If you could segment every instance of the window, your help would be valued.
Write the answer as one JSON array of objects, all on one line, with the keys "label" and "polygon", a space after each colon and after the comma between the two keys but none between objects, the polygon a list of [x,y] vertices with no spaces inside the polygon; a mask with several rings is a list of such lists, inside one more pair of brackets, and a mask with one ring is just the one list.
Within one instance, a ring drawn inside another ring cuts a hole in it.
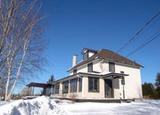
[{"label": "window", "polygon": [[65,81],[64,83],[63,81],[63,91],[61,92],[65,93],[68,93],[68,87],[69,81]]},{"label": "window", "polygon": [[93,72],[93,63],[89,63],[91,64],[88,64],[88,72]]},{"label": "window", "polygon": [[125,79],[126,78],[122,77],[121,84],[124,85],[125,85]]},{"label": "window", "polygon": [[51,93],[51,89],[49,88],[44,88],[43,92],[41,93],[45,95],[50,95]]},{"label": "window", "polygon": [[89,92],[99,92],[99,78],[89,77]]},{"label": "window", "polygon": [[74,69],[73,72],[73,74],[76,74],[77,73],[77,69]]},{"label": "window", "polygon": [[115,63],[109,62],[109,72],[115,72]]},{"label": "window", "polygon": [[56,84],[55,87],[55,94],[59,94],[59,84]]},{"label": "window", "polygon": [[88,52],[87,52],[83,54],[83,60],[87,60],[88,58]]},{"label": "window", "polygon": [[70,92],[77,92],[77,77],[76,79],[72,79],[70,82]]},{"label": "window", "polygon": [[124,74],[124,71],[120,71],[120,73]]},{"label": "window", "polygon": [[83,91],[82,90],[82,78],[79,78],[79,92]]}]

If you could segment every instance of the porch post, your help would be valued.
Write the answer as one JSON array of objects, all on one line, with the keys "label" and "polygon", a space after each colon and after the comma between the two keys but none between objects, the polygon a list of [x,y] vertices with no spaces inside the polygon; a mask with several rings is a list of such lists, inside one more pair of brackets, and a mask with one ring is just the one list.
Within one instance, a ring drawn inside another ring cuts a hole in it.
[{"label": "porch post", "polygon": [[88,76],[84,76],[83,78],[82,76],[82,97],[83,97],[87,96],[88,92]]},{"label": "porch post", "polygon": [[77,94],[79,91],[79,78],[78,76],[77,85]]},{"label": "porch post", "polygon": [[124,76],[122,76],[122,80],[123,90],[123,99],[125,99],[125,80]]},{"label": "porch post", "polygon": [[26,96],[32,96],[32,87],[29,86],[28,89],[28,95]]},{"label": "porch post", "polygon": [[49,95],[53,95],[54,91],[54,87],[55,86],[51,85],[51,94]]},{"label": "porch post", "polygon": [[102,98],[105,98],[105,82],[103,78],[100,78],[99,81],[99,92]]},{"label": "porch post", "polygon": [[54,89],[53,92],[54,90],[53,95],[55,94],[55,89],[56,91],[55,86],[57,85],[54,85]]},{"label": "porch post", "polygon": [[70,92],[70,88],[71,90],[70,85],[70,79],[68,82],[68,95]]},{"label": "porch post", "polygon": [[32,87],[32,96],[34,96],[34,87]]},{"label": "porch post", "polygon": [[62,89],[62,82],[60,82],[59,85],[59,93],[61,97],[63,92]]}]

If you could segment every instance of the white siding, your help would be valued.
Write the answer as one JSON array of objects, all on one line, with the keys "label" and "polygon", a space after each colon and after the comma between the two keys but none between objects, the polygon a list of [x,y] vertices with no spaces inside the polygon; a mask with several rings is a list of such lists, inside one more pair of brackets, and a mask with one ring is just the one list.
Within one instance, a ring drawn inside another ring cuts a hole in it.
[{"label": "white siding", "polygon": [[[105,74],[109,73],[109,64],[105,62],[104,62],[101,60],[97,60],[93,61],[93,71],[97,72],[101,72],[98,74]],[[87,65],[89,64],[85,64],[77,68],[77,73],[81,72],[84,73],[88,73],[88,66]],[[73,71],[71,71],[70,74],[71,76],[73,73]]]},{"label": "white siding", "polygon": [[[126,67],[121,65],[116,65],[115,68],[115,72],[117,73],[121,73],[119,72],[124,71],[124,73],[129,75],[130,76],[126,76],[125,79],[125,87],[124,85],[125,93],[125,97],[128,98],[142,98],[142,91],[141,80],[140,69],[130,67]],[[123,89],[121,84],[120,83],[121,88],[121,92],[123,92]]]},{"label": "white siding", "polygon": [[102,72],[102,71],[100,67],[100,62],[98,61],[94,61],[93,64],[93,71],[98,72]]},{"label": "white siding", "polygon": [[88,57],[90,57],[94,55],[96,53],[90,52],[88,52]]}]

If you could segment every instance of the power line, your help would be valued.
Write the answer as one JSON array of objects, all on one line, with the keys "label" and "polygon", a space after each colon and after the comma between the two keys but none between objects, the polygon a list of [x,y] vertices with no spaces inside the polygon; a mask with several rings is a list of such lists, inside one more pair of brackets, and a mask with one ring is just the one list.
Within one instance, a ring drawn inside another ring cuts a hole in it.
[{"label": "power line", "polygon": [[132,55],[143,48],[154,40],[158,38],[160,36],[160,32],[156,32],[151,38],[151,39],[147,41],[143,44],[138,47],[127,55],[127,57],[131,56]]},{"label": "power line", "polygon": [[129,39],[123,46],[122,44],[122,48],[121,46],[119,50],[117,50],[118,54],[120,52],[130,44],[130,42],[131,42],[136,39],[137,39],[137,36],[144,31],[144,30],[148,25],[152,23],[153,20],[154,22],[154,19],[158,17],[160,15],[160,11],[157,13],[148,20],[140,29],[136,32],[134,36]]}]

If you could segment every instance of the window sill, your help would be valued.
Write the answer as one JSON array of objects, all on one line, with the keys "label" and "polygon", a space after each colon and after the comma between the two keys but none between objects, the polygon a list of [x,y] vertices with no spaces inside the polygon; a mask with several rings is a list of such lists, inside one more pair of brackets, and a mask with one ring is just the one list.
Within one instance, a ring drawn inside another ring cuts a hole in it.
[{"label": "window sill", "polygon": [[99,73],[101,72],[93,71],[87,71],[90,73]]},{"label": "window sill", "polygon": [[69,92],[72,93],[77,93],[77,91],[72,91],[74,92]]},{"label": "window sill", "polygon": [[66,93],[63,92],[62,94],[68,94],[68,91],[67,93],[65,92]]},{"label": "window sill", "polygon": [[87,91],[90,93],[99,93],[99,91]]}]

